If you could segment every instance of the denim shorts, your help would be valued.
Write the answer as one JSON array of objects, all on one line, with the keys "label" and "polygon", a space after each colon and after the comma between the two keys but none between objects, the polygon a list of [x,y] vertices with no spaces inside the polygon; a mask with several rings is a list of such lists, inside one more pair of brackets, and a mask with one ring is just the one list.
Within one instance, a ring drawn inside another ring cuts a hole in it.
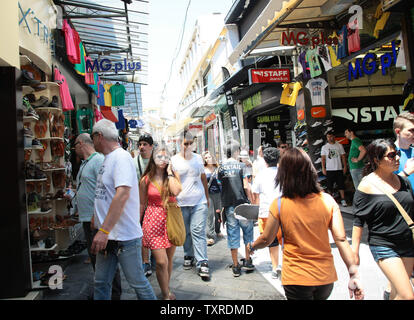
[{"label": "denim shorts", "polygon": [[228,248],[233,249],[238,249],[240,246],[240,230],[242,230],[243,236],[243,241],[245,245],[253,241],[254,233],[254,225],[253,221],[245,220],[239,220],[235,218],[234,207],[225,207],[224,210],[226,217],[227,232]]},{"label": "denim shorts", "polygon": [[379,260],[386,259],[395,257],[404,258],[413,258],[414,256],[414,246],[409,249],[393,249],[388,247],[382,246],[377,246],[369,245],[370,249],[374,259],[377,263]]}]

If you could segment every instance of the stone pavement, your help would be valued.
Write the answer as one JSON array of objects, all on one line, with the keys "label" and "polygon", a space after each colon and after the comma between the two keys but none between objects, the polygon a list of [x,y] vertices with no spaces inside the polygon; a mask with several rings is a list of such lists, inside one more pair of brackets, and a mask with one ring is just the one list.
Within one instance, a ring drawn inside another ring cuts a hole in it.
[{"label": "stone pavement", "polygon": [[[249,273],[243,272],[239,278],[232,277],[230,252],[227,247],[227,239],[221,239],[214,246],[208,247],[209,264],[212,278],[208,281],[203,281],[197,274],[195,268],[188,270],[183,270],[182,266],[184,253],[182,247],[177,248],[174,261],[173,272],[170,285],[178,300],[284,300],[284,292],[280,282],[271,278],[271,266],[269,254],[267,249],[257,250],[253,257],[253,262],[256,267],[256,271]],[[66,263],[65,274],[67,278],[63,284],[63,290],[43,290],[43,300],[87,300],[93,292],[93,274],[91,265],[82,263],[88,258],[85,250],[83,253],[72,258]],[[366,300],[382,300],[382,294],[388,282],[373,259],[367,244],[367,233],[365,229],[360,250],[361,265],[360,270],[361,278],[365,291]],[[349,300],[347,285],[349,277],[345,266],[331,236],[331,245],[338,277],[329,300]],[[341,208],[348,240],[350,243],[352,232],[352,221],[351,208]],[[129,286],[123,274],[121,272],[123,292],[121,300],[136,300],[136,295]],[[149,279],[157,296],[160,297],[160,291],[156,277],[155,270]],[[240,258],[244,257],[244,249],[240,248],[239,253]],[[255,239],[259,235],[257,226],[255,228]]]},{"label": "stone pavement", "polygon": [[[227,239],[221,239],[214,246],[208,247],[208,253],[211,276],[210,281],[204,281],[197,275],[195,267],[190,270],[183,270],[182,266],[184,254],[182,247],[177,248],[174,261],[173,273],[170,283],[171,291],[175,293],[177,300],[284,300],[283,295],[271,284],[263,277],[261,273],[256,271],[249,273],[242,271],[242,275],[235,279],[229,266],[231,264],[230,251],[227,247]],[[43,291],[43,300],[87,300],[91,295],[93,291],[93,272],[90,264],[83,264],[87,258],[87,254],[85,250],[83,253],[73,257],[67,265],[64,272],[67,277],[63,284],[63,289],[53,291],[48,289]],[[129,286],[122,272],[121,273],[123,293],[121,299],[124,300],[137,300],[136,296],[133,290]],[[161,294],[156,277],[155,270],[149,279],[158,298],[160,298]]]}]

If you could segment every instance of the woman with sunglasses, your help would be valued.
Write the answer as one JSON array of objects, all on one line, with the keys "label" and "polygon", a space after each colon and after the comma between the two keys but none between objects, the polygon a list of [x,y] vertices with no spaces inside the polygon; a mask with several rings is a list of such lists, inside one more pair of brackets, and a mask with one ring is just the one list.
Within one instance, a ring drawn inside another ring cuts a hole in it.
[{"label": "woman with sunglasses", "polygon": [[181,191],[181,186],[178,175],[171,170],[170,159],[168,152],[165,147],[159,147],[154,149],[147,167],[140,181],[140,206],[141,220],[143,231],[143,245],[151,250],[156,260],[156,275],[162,294],[164,300],[175,300],[175,295],[169,291],[169,284],[172,272],[173,263],[173,259],[176,247],[170,243],[167,233],[166,224],[167,206],[168,202],[176,202],[175,198]]},{"label": "woman with sunglasses", "polygon": [[363,178],[354,196],[354,223],[352,235],[352,247],[359,265],[359,249],[364,223],[368,225],[368,242],[372,254],[379,267],[391,284],[391,290],[390,299],[399,299],[414,300],[414,293],[410,281],[410,277],[414,263],[414,249],[412,233],[403,217],[394,203],[384,192],[391,193],[412,218],[414,217],[414,201],[412,191],[412,187],[407,179],[394,173],[399,167],[400,152],[392,142],[384,139],[376,139],[367,148],[367,156],[369,161],[364,169]]}]

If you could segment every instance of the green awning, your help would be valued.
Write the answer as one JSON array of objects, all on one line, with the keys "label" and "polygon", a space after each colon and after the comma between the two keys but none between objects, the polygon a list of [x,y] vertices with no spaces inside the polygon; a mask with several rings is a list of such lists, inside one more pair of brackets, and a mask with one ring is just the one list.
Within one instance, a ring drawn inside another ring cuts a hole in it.
[{"label": "green awning", "polygon": [[220,112],[226,112],[228,109],[227,101],[226,100],[226,96],[224,95],[222,95],[220,99],[218,101],[214,107],[215,112],[216,114]]}]

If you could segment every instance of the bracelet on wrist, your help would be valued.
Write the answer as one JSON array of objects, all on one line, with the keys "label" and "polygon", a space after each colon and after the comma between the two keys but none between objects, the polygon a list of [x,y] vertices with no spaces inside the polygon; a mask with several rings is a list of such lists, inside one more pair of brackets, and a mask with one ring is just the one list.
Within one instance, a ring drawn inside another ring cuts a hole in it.
[{"label": "bracelet on wrist", "polygon": [[100,231],[108,235],[110,235],[108,234],[111,233],[106,230],[102,228],[99,228],[99,232]]}]

